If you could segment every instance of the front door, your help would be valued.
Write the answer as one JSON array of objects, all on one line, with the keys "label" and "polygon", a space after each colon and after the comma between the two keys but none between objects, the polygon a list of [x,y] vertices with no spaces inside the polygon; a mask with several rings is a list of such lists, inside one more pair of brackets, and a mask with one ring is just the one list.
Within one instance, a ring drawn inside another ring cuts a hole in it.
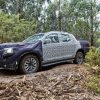
[{"label": "front door", "polygon": [[44,63],[51,62],[58,60],[60,57],[59,51],[60,49],[59,37],[57,33],[52,33],[48,35],[48,37],[47,35],[43,41],[43,47],[42,45],[43,49],[43,61]]}]

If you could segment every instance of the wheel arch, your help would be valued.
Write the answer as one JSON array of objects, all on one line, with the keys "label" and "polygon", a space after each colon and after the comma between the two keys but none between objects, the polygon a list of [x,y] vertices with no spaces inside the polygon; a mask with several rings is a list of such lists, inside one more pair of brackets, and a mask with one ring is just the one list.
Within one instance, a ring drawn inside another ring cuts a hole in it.
[{"label": "wheel arch", "polygon": [[83,49],[81,48],[77,50],[76,55],[78,51],[79,52],[82,52],[84,55],[85,58],[85,53]]},{"label": "wheel arch", "polygon": [[79,64],[79,62],[77,60],[77,56],[78,52],[81,52],[83,55],[83,60],[81,64],[83,63],[85,56],[84,50],[82,49],[78,49],[76,53],[75,57],[73,61],[75,64]]},{"label": "wheel arch", "polygon": [[39,61],[39,65],[41,66],[41,60],[42,60],[40,56],[39,55],[39,54],[31,52],[28,52],[21,54],[20,58],[18,62],[18,68],[19,66],[21,61],[24,57],[28,55],[32,55],[36,56]]}]

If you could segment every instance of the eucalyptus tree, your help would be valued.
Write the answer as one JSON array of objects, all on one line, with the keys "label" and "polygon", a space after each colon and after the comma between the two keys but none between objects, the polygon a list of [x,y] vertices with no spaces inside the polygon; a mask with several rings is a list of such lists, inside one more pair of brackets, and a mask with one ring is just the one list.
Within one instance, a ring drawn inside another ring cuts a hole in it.
[{"label": "eucalyptus tree", "polygon": [[[95,0],[87,0],[89,1],[85,0],[71,0],[70,3],[70,8],[69,6],[70,11],[71,19],[73,23],[73,28],[72,30],[76,33],[77,37],[82,37],[88,39],[90,39],[91,45],[93,45],[94,35],[94,33],[95,23],[94,23],[96,19],[95,20],[96,14],[96,8],[97,6]],[[78,28],[79,27],[81,28]]]},{"label": "eucalyptus tree", "polygon": [[2,10],[5,6],[5,1],[4,0],[0,0],[0,7]]}]

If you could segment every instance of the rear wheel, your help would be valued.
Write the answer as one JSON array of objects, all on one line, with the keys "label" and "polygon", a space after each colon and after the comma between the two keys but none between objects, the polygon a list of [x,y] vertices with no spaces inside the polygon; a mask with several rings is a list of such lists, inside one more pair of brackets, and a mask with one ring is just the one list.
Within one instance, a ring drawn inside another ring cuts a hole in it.
[{"label": "rear wheel", "polygon": [[19,68],[20,72],[23,74],[28,74],[37,72],[39,68],[39,61],[37,57],[33,55],[27,55],[23,57],[20,63]]},{"label": "rear wheel", "polygon": [[82,64],[84,60],[84,56],[83,52],[79,51],[76,53],[76,55],[74,61],[75,64]]}]

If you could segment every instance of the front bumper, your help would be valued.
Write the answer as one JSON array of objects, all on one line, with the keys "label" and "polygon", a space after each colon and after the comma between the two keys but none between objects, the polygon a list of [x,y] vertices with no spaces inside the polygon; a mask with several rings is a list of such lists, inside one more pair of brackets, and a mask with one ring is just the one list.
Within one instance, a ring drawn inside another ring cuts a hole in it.
[{"label": "front bumper", "polygon": [[0,69],[4,69],[11,70],[17,70],[18,66],[17,67],[17,62],[15,63],[11,63],[9,64],[5,62],[6,63],[2,62],[3,64],[0,63]]},{"label": "front bumper", "polygon": [[14,55],[6,56],[3,55],[2,51],[0,51],[0,69],[4,69],[15,70],[19,67],[18,66],[17,60],[14,59]]}]

